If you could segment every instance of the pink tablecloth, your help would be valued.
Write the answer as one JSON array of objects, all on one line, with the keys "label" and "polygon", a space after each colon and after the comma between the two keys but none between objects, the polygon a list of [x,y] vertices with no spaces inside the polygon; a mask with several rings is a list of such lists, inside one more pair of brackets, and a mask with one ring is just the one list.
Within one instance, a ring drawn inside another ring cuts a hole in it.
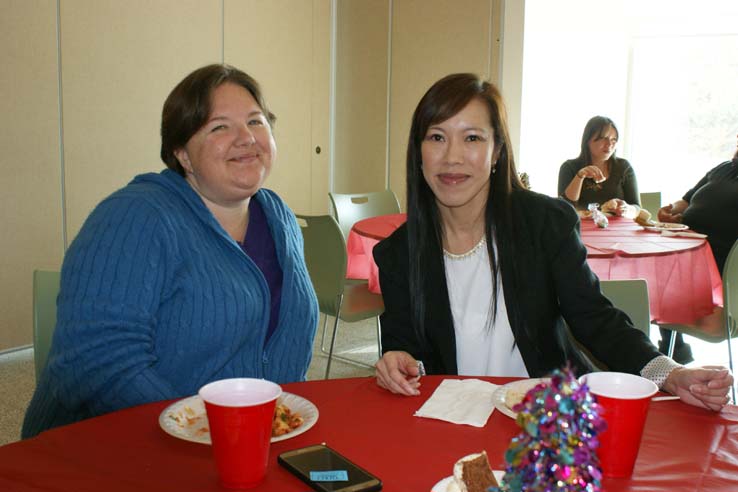
[{"label": "pink tablecloth", "polygon": [[[663,236],[659,233],[646,231],[629,219],[611,218],[609,227],[605,229],[597,228],[591,220],[582,220],[582,239],[588,250],[588,263],[601,280],[631,279],[642,278],[648,282],[651,316],[654,321],[664,323],[692,323],[697,319],[710,313],[723,302],[721,279],[709,245],[704,239]],[[369,291],[380,293],[377,268],[372,256],[372,249],[381,239],[388,236],[407,219],[405,214],[393,214],[363,220],[356,223],[350,233],[347,244],[349,260],[347,271],[347,278],[368,279]]]}]

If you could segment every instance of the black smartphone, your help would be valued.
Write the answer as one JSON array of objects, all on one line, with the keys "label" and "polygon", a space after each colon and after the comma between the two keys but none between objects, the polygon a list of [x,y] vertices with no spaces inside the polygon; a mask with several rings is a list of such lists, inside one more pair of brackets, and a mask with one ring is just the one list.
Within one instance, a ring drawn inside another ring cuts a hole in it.
[{"label": "black smartphone", "polygon": [[318,492],[365,492],[378,491],[382,489],[382,483],[378,478],[356,465],[340,454],[325,445],[320,444],[285,452],[278,456],[278,463],[286,468]]}]

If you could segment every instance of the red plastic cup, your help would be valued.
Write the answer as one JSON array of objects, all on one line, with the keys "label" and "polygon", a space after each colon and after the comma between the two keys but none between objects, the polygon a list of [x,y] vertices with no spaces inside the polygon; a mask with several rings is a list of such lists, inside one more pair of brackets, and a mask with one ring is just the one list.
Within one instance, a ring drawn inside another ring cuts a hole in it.
[{"label": "red plastic cup", "polygon": [[657,386],[651,381],[636,375],[614,372],[596,372],[581,377],[580,381],[586,383],[603,409],[603,416],[607,424],[607,429],[598,436],[600,444],[598,449],[603,475],[607,477],[631,477],[638,453],[651,397],[658,391]]},{"label": "red plastic cup", "polygon": [[255,487],[264,479],[268,462],[272,425],[276,401],[283,391],[277,384],[261,379],[237,378],[217,381],[207,384],[198,391],[205,404],[216,465],[221,485],[227,488],[242,489]]}]

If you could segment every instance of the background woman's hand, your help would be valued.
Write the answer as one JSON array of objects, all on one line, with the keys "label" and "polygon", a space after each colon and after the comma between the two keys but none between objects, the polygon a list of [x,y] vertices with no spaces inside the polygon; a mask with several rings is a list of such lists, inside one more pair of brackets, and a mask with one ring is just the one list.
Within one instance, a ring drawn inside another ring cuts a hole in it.
[{"label": "background woman's hand", "polygon": [[705,366],[696,368],[677,368],[672,371],[663,385],[663,389],[680,397],[681,400],[692,405],[709,409],[715,411],[720,411],[729,401],[728,394],[733,384],[733,377],[725,367],[717,366]]},{"label": "background woman's hand", "polygon": [[605,181],[606,179],[601,169],[594,165],[584,167],[577,172],[577,176],[581,178],[589,178],[593,180],[597,183]]},{"label": "background woman's hand", "polygon": [[626,216],[630,215],[635,216],[634,211],[634,207],[631,207],[628,203],[621,199],[615,198],[609,200],[600,206],[602,211],[613,214],[617,216]]},{"label": "background woman's hand", "polygon": [[386,389],[394,393],[410,396],[419,395],[420,377],[418,361],[407,352],[399,351],[390,351],[385,353],[375,366],[378,386]]},{"label": "background woman's hand", "polygon": [[676,223],[682,223],[682,212],[676,212],[672,204],[669,204],[660,208],[657,215],[659,221],[663,222]]}]

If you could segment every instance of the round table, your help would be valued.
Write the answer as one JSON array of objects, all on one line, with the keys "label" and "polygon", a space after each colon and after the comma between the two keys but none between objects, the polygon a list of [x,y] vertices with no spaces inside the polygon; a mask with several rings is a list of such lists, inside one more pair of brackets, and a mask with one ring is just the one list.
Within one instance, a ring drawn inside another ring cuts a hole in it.
[{"label": "round table", "polygon": [[[454,461],[467,454],[486,449],[493,469],[504,469],[504,453],[510,441],[520,430],[514,421],[496,410],[481,428],[416,417],[416,412],[447,375],[424,377],[420,397],[397,396],[379,388],[372,377],[285,384],[282,389],[308,399],[318,407],[319,417],[314,427],[293,438],[272,444],[266,480],[253,491],[305,492],[308,487],[278,464],[277,457],[282,452],[324,442],[381,479],[386,492],[428,492],[435,483],[451,474]],[[115,492],[175,490],[179,492],[218,490],[215,467],[210,446],[181,440],[165,433],[158,425],[159,413],[172,402],[157,402],[112,413],[48,431],[34,438],[0,447],[0,490],[19,492],[43,491]],[[738,408],[730,405],[718,414],[675,401],[651,404],[633,477],[626,479],[604,479],[603,488],[609,492],[634,491],[689,491],[706,490],[717,492],[738,490]],[[481,379],[498,384],[509,382],[510,378],[485,378]]]},{"label": "round table", "polygon": [[[718,306],[722,306],[722,281],[709,244],[704,238],[668,237],[656,232],[647,231],[630,219],[611,217],[607,228],[598,228],[591,219],[583,219],[581,223],[581,238],[588,251],[588,264],[601,280],[646,279],[648,286],[651,317],[654,322],[665,323],[690,324],[713,311]],[[365,219],[354,224],[347,243],[349,262],[347,277],[368,279],[369,290],[375,293],[381,293],[378,278],[378,270],[372,256],[372,248],[406,221],[406,214],[392,214]]]}]

